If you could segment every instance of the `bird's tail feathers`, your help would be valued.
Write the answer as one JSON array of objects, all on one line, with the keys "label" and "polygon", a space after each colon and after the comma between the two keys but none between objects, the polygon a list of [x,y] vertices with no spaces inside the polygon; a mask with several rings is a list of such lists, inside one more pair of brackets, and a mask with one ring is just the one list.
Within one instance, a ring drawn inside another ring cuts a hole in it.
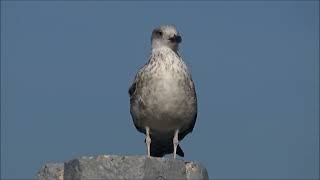
[{"label": "bird's tail feathers", "polygon": [[[164,155],[173,153],[173,146],[172,142],[169,146],[167,144],[165,145],[152,141],[151,140],[150,154],[151,156],[156,157],[163,157]],[[184,157],[184,153],[181,147],[180,146],[179,144],[177,147],[177,150],[176,154],[182,157]]]},{"label": "bird's tail feathers", "polygon": [[177,154],[182,157],[184,157],[184,153],[181,147],[180,146],[179,144],[177,147]]}]

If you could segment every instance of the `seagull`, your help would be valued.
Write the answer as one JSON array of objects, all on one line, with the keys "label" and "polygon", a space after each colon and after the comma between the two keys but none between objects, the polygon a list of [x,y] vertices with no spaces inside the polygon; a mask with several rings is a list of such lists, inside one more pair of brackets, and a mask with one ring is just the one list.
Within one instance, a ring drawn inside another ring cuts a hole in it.
[{"label": "seagull", "polygon": [[145,141],[147,148],[148,157],[163,157],[164,155],[173,153],[173,158],[176,159],[176,154],[184,158],[184,153],[178,143],[189,133],[192,132],[195,125],[197,114],[197,100],[195,88],[191,75],[179,52],[179,45],[182,40],[181,36],[174,25],[163,25],[153,30],[151,37],[151,54],[147,63],[138,71],[132,84],[129,89],[130,103],[130,112],[135,126],[138,131],[146,135]]}]

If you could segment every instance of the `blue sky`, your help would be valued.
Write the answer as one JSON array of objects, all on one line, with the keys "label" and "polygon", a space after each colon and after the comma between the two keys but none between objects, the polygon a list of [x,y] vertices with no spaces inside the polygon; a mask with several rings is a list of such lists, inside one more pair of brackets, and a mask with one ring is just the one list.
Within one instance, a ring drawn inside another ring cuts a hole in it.
[{"label": "blue sky", "polygon": [[152,29],[163,24],[175,24],[182,34],[181,54],[192,72],[198,95],[198,118],[193,133],[189,135],[180,143],[186,155],[184,159],[198,161],[207,167],[210,178],[319,178],[319,1],[255,1],[169,2],[129,2],[49,1],[43,2],[1,1],[1,178],[34,178],[40,166],[47,162],[61,162],[84,155],[112,154],[125,155],[145,155],[144,135],[137,132],[132,122],[129,111],[129,98],[127,92],[136,72],[148,59],[150,48],[150,37]]}]

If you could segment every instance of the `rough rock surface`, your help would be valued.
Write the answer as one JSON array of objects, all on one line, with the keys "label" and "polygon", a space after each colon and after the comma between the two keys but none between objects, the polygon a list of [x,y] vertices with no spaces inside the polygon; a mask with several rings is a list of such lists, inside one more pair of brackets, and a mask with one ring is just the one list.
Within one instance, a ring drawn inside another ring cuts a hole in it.
[{"label": "rough rock surface", "polygon": [[38,173],[38,179],[41,180],[63,180],[64,172],[64,164],[62,163],[50,163],[48,164],[44,164],[46,165],[42,166]]},{"label": "rough rock surface", "polygon": [[[149,158],[145,156],[127,156],[105,155],[101,155],[92,157],[94,156],[89,157],[85,156],[78,158],[73,159],[64,163],[64,176],[63,174],[65,180],[76,180],[99,179],[139,179],[143,180],[152,179],[158,180],[177,179],[191,180],[192,179],[201,179],[205,180],[209,178],[207,171],[201,164],[193,162],[189,162],[181,160],[164,158],[155,158],[153,157]],[[54,177],[52,176],[41,176],[44,177]],[[42,167],[39,174],[43,171]]]}]

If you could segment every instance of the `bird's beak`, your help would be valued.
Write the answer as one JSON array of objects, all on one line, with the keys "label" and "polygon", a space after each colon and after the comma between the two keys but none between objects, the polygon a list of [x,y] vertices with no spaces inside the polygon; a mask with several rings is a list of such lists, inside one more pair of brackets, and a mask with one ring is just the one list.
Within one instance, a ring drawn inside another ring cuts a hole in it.
[{"label": "bird's beak", "polygon": [[182,41],[182,39],[180,35],[175,35],[172,37],[168,39],[172,42],[181,43]]}]

